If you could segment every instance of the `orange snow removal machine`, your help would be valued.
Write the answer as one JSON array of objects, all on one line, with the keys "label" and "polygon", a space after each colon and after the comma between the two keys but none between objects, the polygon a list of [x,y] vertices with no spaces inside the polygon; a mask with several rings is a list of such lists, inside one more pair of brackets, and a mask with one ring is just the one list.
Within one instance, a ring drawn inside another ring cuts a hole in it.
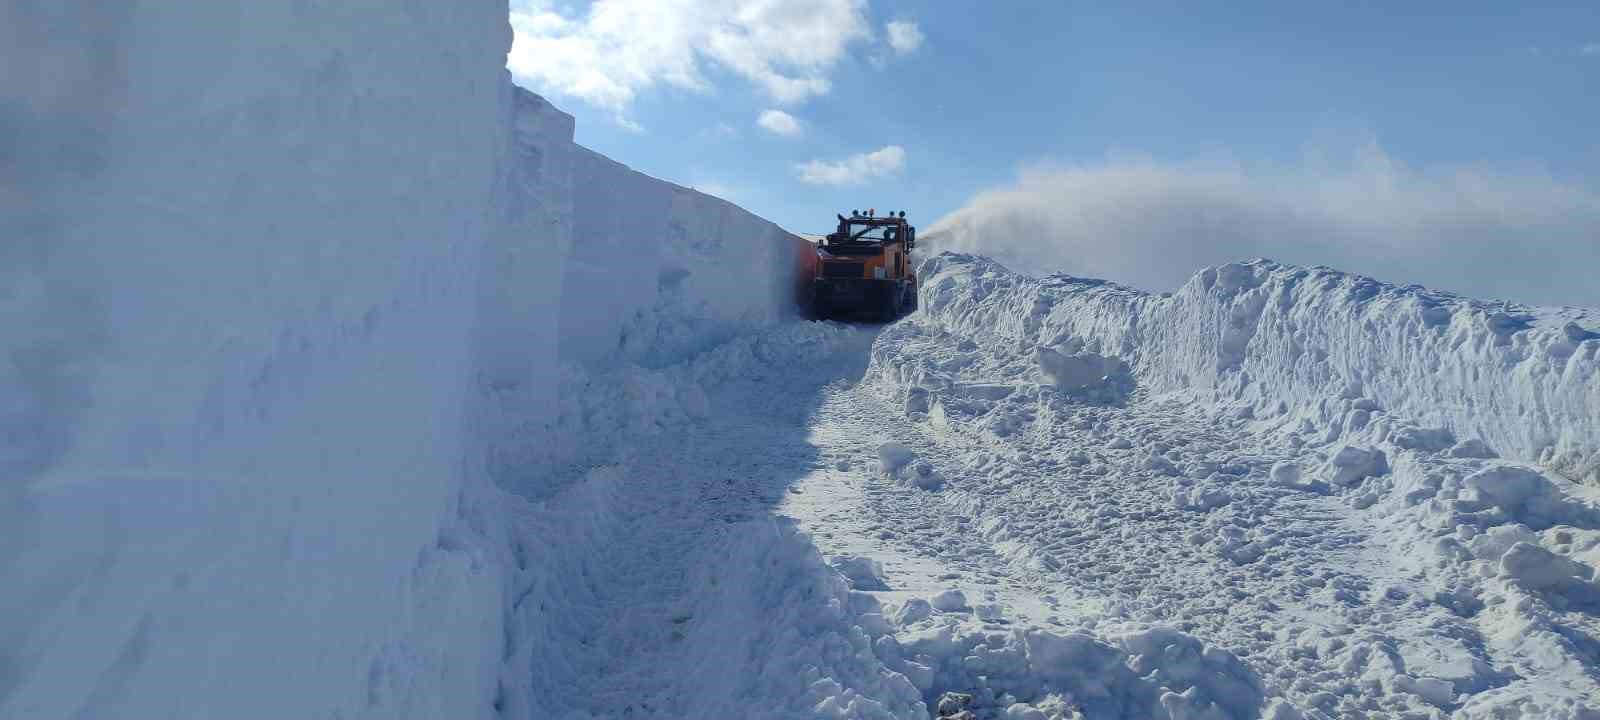
[{"label": "orange snow removal machine", "polygon": [[818,319],[842,319],[859,318],[887,322],[917,308],[917,284],[909,253],[915,248],[915,228],[908,224],[903,211],[878,217],[873,209],[862,213],[853,210],[849,218],[839,214],[837,230],[817,241],[815,271],[811,286],[810,308]]}]

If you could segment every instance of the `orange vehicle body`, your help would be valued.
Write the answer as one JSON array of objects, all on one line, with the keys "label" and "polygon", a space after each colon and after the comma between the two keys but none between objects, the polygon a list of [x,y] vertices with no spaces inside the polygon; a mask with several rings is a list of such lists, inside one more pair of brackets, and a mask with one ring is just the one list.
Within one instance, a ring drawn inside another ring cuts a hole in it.
[{"label": "orange vehicle body", "polygon": [[814,317],[839,319],[862,318],[887,322],[916,308],[917,298],[916,278],[911,253],[915,246],[915,228],[907,222],[903,212],[880,217],[871,211],[866,214],[853,212],[849,218],[839,214],[837,230],[816,242],[809,305]]}]

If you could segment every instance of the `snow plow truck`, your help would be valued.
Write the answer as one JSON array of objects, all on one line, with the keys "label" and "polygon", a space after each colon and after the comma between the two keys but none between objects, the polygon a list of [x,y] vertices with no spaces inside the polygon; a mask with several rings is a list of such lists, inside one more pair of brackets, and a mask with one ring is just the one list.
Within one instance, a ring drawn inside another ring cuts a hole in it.
[{"label": "snow plow truck", "polygon": [[903,211],[880,217],[871,209],[864,213],[853,210],[849,218],[839,214],[837,229],[816,242],[815,273],[811,283],[810,304],[813,316],[820,319],[862,319],[887,323],[917,308],[917,284],[910,254],[915,247],[915,228],[908,224]]}]

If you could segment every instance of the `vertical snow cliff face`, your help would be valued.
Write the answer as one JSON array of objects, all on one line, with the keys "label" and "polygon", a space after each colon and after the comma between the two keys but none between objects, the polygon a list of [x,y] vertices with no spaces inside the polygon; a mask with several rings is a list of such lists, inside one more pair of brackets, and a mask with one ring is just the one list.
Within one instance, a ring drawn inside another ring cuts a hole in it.
[{"label": "vertical snow cliff face", "polygon": [[[515,341],[504,369],[539,367],[538,378],[505,376],[489,382],[492,414],[491,473],[509,491],[537,500],[561,491],[583,467],[607,460],[622,439],[637,433],[654,433],[692,419],[704,402],[704,388],[671,380],[661,371],[692,359],[739,336],[795,315],[794,277],[808,242],[726,201],[643,174],[572,142],[572,118],[533,94],[517,88],[513,181],[524,197],[511,202],[530,234],[547,240],[518,258],[506,257],[493,272],[511,303],[493,303],[490,313],[503,315],[508,307],[536,308],[533,316],[517,318],[506,326],[520,329],[543,319],[547,324],[538,342]],[[555,352],[530,364],[521,351]]]},{"label": "vertical snow cliff face", "polygon": [[528,644],[506,625],[518,601],[537,605],[535,586],[562,593],[562,581],[532,576],[587,548],[541,549],[539,529],[514,524],[526,498],[549,493],[559,460],[600,459],[628,432],[655,428],[705,404],[699,388],[678,389],[651,369],[680,362],[742,331],[787,316],[794,237],[728,203],[633,172],[573,144],[573,118],[510,84],[503,61],[511,39],[503,0],[255,3],[224,0],[203,3],[131,2],[87,10],[70,3],[0,4],[0,216],[0,717],[495,717],[529,703]]},{"label": "vertical snow cliff face", "polygon": [[1037,280],[1014,275],[989,259],[949,253],[927,260],[921,273],[927,321],[971,336],[1120,358],[1134,367],[1142,385],[1158,392],[1195,390],[1263,419],[1301,415],[1321,426],[1333,423],[1346,404],[1385,410],[1441,430],[1451,441],[1480,441],[1503,457],[1542,463],[1578,481],[1600,484],[1600,311],[1575,308],[1535,308],[1477,301],[1415,287],[1400,287],[1337,271],[1257,261],[1206,268],[1171,296],[1156,296],[1101,281],[1057,276]]},{"label": "vertical snow cliff face", "polygon": [[[504,1],[9,3],[0,12],[0,298],[0,717],[491,717],[503,618],[499,529],[487,484],[470,471],[473,385],[486,369],[491,379],[551,365],[530,341],[548,337],[554,300],[479,320],[481,268],[522,241],[534,212],[506,208],[512,94],[502,62],[510,40]],[[520,326],[524,335],[490,344],[491,324]]]},{"label": "vertical snow cliff face", "polygon": [[793,256],[788,243],[802,241],[773,224],[723,200],[638,173],[599,154],[578,147],[574,171],[575,227],[562,302],[562,358],[591,367],[608,367],[627,362],[656,367],[681,360],[748,329],[774,321],[788,308]]}]

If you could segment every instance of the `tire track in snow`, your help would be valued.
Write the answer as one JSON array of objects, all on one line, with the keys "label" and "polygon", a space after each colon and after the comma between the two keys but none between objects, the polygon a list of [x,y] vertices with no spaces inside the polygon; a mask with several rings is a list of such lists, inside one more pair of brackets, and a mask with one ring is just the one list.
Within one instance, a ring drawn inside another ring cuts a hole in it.
[{"label": "tire track in snow", "polygon": [[[737,672],[755,673],[754,659],[720,658],[705,642],[724,642],[731,652],[754,635],[774,630],[746,627],[718,628],[727,619],[699,615],[719,588],[695,584],[707,576],[706,567],[737,556],[753,522],[770,521],[772,512],[798,477],[816,466],[816,448],[807,441],[807,423],[822,385],[840,376],[861,376],[872,333],[837,329],[828,347],[795,352],[818,362],[798,367],[768,367],[743,359],[701,358],[703,364],[732,363],[741,371],[709,392],[711,411],[699,420],[628,438],[614,458],[545,501],[528,525],[528,545],[566,559],[563,596],[570,604],[548,628],[562,656],[532,663],[534,711],[558,718],[620,718],[685,717],[703,708],[731,702],[757,680],[712,666],[713,674],[730,675],[712,686],[696,663],[729,662]],[[785,343],[815,341],[815,337],[786,338],[781,329],[771,334],[768,360],[784,361]],[[743,701],[752,712],[763,711],[764,702],[778,706],[796,699],[751,697]],[[750,582],[738,575],[755,569],[729,568],[734,582]],[[586,526],[583,532],[568,532],[567,525]]]},{"label": "tire track in snow", "polygon": [[[1428,598],[1426,587],[1392,568],[1372,527],[1337,496],[1277,486],[1268,479],[1274,463],[1304,459],[1302,449],[1251,433],[1249,423],[1171,399],[1139,398],[1124,407],[1081,405],[1019,390],[1002,410],[1016,415],[993,433],[993,408],[956,419],[951,411],[936,423],[894,407],[871,384],[833,388],[813,431],[825,455],[855,459],[832,485],[863,505],[852,517],[837,508],[805,518],[822,548],[832,554],[872,554],[889,569],[890,601],[955,585],[1011,606],[1008,613],[1017,620],[1091,629],[1122,624],[1169,624],[1228,649],[1256,669],[1273,695],[1285,696],[1320,717],[1361,717],[1390,714],[1441,716],[1453,703],[1438,707],[1424,702],[1416,687],[1397,680],[1413,657],[1429,659],[1471,676],[1493,660],[1474,628]],[[932,493],[875,473],[872,442],[902,442],[943,481],[943,489]],[[940,355],[925,347],[905,351],[935,363]],[[1431,635],[1443,632],[1464,642],[1441,645]],[[862,545],[852,532],[878,538],[875,548]],[[1209,473],[1213,478],[1197,493],[1189,492]],[[1228,492],[1205,498],[1220,483]],[[902,340],[891,332],[879,344]],[[1014,608],[1032,607],[1031,619]]]}]

